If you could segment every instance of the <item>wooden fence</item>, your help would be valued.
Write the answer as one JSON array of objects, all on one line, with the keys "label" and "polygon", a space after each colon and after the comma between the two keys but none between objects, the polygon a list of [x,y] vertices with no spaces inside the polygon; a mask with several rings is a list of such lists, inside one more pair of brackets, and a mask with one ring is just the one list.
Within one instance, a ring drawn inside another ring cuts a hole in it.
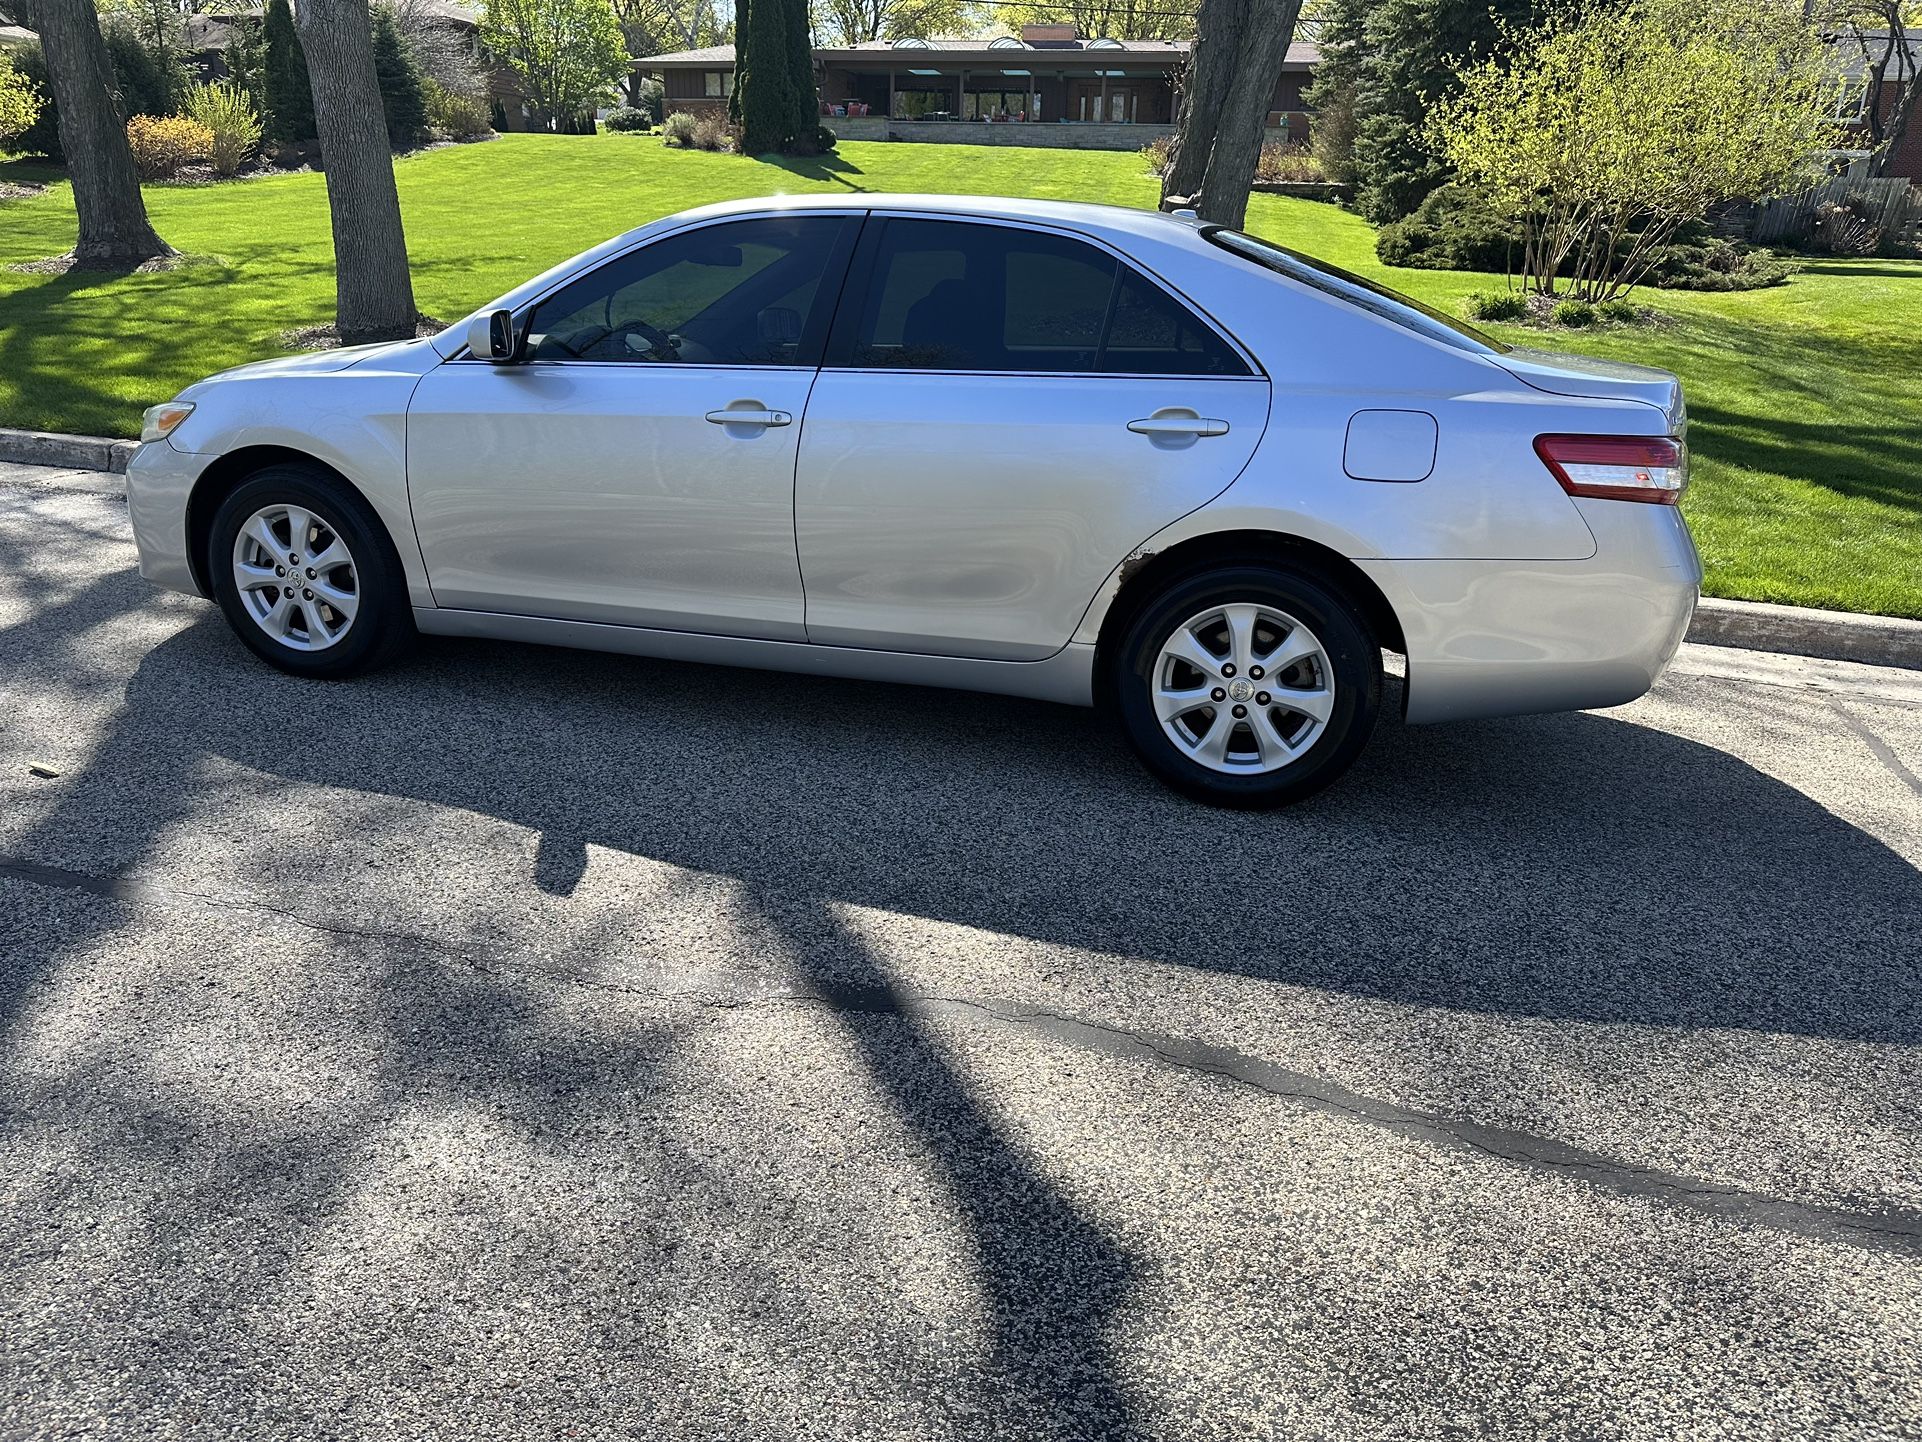
[{"label": "wooden fence", "polygon": [[1836,177],[1800,194],[1778,197],[1758,205],[1748,226],[1749,239],[1765,245],[1805,236],[1819,206],[1826,203],[1851,203],[1861,208],[1868,222],[1892,239],[1913,244],[1922,230],[1922,193],[1905,178],[1862,178]]}]

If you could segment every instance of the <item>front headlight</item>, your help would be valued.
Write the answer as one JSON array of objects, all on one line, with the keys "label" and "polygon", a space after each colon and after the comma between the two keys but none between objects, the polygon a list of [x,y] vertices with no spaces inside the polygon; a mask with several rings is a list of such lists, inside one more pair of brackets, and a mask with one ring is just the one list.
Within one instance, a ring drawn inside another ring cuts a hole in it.
[{"label": "front headlight", "polygon": [[145,409],[143,416],[143,424],[140,438],[143,444],[163,440],[175,430],[195,409],[194,403],[172,401]]}]

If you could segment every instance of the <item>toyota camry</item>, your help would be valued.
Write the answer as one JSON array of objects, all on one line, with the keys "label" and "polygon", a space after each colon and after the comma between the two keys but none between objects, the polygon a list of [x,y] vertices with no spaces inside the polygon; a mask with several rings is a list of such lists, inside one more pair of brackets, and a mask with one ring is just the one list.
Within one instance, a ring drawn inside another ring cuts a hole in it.
[{"label": "toyota camry", "polygon": [[1039,200],[867,195],[728,203],[661,219],[565,262],[435,337],[270,360],[223,373],[150,410],[127,479],[143,575],[212,600],[258,657],[303,677],[346,678],[392,659],[419,633],[502,638],[695,661],[954,687],[1110,708],[1147,769],[1186,793],[1224,805],[1271,805],[1304,798],[1342,774],[1367,741],[1383,695],[1384,651],[1405,657],[1402,707],[1412,723],[1624,704],[1649,689],[1682,641],[1697,596],[1700,564],[1676,504],[1687,477],[1681,388],[1664,372],[1512,349],[1383,288],[1264,239],[1183,216]]}]

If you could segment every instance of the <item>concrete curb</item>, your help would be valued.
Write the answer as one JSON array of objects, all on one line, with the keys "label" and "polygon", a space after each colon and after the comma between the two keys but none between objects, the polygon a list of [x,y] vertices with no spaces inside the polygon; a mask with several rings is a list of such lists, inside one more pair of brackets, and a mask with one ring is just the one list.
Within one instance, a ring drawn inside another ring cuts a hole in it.
[{"label": "concrete curb", "polygon": [[[1922,670],[1922,621],[1703,597],[1685,639],[1693,643]],[[123,474],[137,442],[97,437],[74,436],[0,428],[0,461]]]},{"label": "concrete curb", "polygon": [[0,461],[23,464],[124,473],[137,441],[37,432],[0,427]]},{"label": "concrete curb", "polygon": [[1705,597],[1700,602],[1687,636],[1689,642],[1922,670],[1922,621],[1761,603],[1732,601]]}]

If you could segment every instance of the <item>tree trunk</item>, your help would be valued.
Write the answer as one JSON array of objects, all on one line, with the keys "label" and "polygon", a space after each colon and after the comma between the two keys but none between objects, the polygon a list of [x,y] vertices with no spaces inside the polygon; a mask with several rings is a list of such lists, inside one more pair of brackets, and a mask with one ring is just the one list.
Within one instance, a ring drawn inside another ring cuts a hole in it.
[{"label": "tree trunk", "polygon": [[1237,229],[1244,224],[1249,193],[1255,176],[1275,86],[1299,13],[1302,0],[1254,0],[1241,33],[1235,75],[1218,113],[1212,147],[1209,152],[1197,210],[1202,219]]},{"label": "tree trunk", "polygon": [[1233,82],[1250,5],[1267,0],[1204,0],[1198,15],[1196,38],[1181,99],[1176,140],[1162,184],[1162,197],[1187,201],[1201,189],[1215,141],[1221,112]]},{"label": "tree trunk", "polygon": [[302,0],[295,18],[307,61],[331,214],[337,281],[337,328],[343,344],[413,337],[419,322],[412,291],[403,227],[381,97],[376,77],[369,8],[365,0]]},{"label": "tree trunk", "polygon": [[125,269],[153,257],[174,254],[150,226],[122,117],[114,100],[112,71],[92,0],[41,0],[35,13],[79,221],[74,266],[89,269]]}]

